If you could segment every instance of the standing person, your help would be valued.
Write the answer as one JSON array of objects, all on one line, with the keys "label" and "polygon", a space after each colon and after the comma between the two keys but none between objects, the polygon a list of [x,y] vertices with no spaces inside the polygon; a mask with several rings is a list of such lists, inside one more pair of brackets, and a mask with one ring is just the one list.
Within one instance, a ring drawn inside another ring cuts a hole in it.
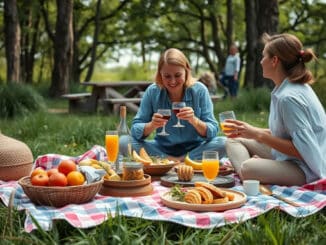
[{"label": "standing person", "polygon": [[264,77],[273,80],[275,86],[271,94],[271,100],[269,120],[269,129],[264,129],[255,127],[239,120],[228,120],[227,126],[232,128],[227,134],[229,138],[226,144],[227,153],[236,171],[242,180],[247,179],[257,179],[263,183],[283,185],[302,185],[326,177],[326,119],[325,110],[310,85],[314,82],[312,74],[304,64],[317,58],[311,49],[304,50],[302,44],[298,38],[289,34],[283,34],[270,36],[265,34],[263,38],[265,45],[261,62]]},{"label": "standing person", "polygon": [[[231,98],[233,98],[237,97],[238,89],[239,85],[238,81],[238,77],[240,69],[240,58],[238,54],[238,49],[236,45],[232,44],[229,49],[229,54],[226,60],[225,68],[223,73],[222,84],[228,88]],[[223,97],[227,97],[226,93]]]},{"label": "standing person", "polygon": [[[139,110],[132,121],[131,132],[133,139],[133,147],[137,152],[143,146],[149,154],[153,156],[167,157],[171,159],[182,160],[188,152],[192,159],[201,159],[203,150],[218,150],[222,158],[225,154],[225,137],[217,137],[218,125],[213,113],[213,105],[206,86],[192,77],[190,63],[184,54],[179,49],[171,48],[162,53],[159,60],[155,80],[157,82],[149,86],[144,93]],[[163,119],[162,115],[157,113],[158,109],[172,109],[172,102],[185,102],[186,106],[181,108],[180,112],[175,115],[173,114],[169,120]],[[153,131],[160,132],[164,124],[169,136],[161,136],[156,134],[153,140],[146,139]],[[173,127],[177,122],[178,117],[185,127],[181,128]]]}]

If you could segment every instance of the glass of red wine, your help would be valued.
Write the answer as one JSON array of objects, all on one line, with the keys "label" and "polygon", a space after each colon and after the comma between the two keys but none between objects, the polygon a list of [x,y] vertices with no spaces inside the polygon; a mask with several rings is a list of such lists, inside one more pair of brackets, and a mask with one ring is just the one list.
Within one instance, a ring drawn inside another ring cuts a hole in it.
[{"label": "glass of red wine", "polygon": [[[185,102],[173,102],[172,105],[172,109],[175,114],[177,114],[181,111],[179,110],[187,105],[186,104]],[[180,123],[180,119],[178,118],[177,117],[178,121],[177,124],[173,125],[173,127],[186,127]]]},{"label": "glass of red wine", "polygon": [[[171,110],[169,109],[158,109],[157,113],[161,114],[163,117],[163,119],[169,120],[171,116]],[[165,123],[162,130],[162,131],[156,135],[165,136],[170,135],[166,132],[165,127]]]}]

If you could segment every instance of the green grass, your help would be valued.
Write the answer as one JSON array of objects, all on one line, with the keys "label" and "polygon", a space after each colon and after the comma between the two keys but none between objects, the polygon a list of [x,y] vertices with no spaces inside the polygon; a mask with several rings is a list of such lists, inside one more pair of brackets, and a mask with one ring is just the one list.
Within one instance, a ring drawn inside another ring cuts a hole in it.
[{"label": "green grass", "polygon": [[[118,215],[93,228],[87,229],[80,229],[74,228],[65,221],[61,220],[55,221],[53,229],[49,231],[36,230],[31,233],[27,233],[23,230],[25,216],[24,212],[8,208],[0,203],[0,244],[141,244],[298,244],[326,244],[326,219],[325,210],[304,218],[295,218],[278,210],[273,210],[241,224],[232,224],[208,230],[190,228],[167,222],[150,221],[137,218],[130,218]],[[101,114],[91,115],[79,114],[73,115],[49,113],[45,111],[41,111],[10,119],[0,119],[0,128],[3,134],[16,138],[26,143],[32,150],[34,157],[48,153],[55,153],[67,155],[80,155],[96,144],[104,146],[104,133],[106,129],[116,128],[119,118],[114,116],[109,117]],[[264,110],[251,110],[249,105],[247,112],[235,109],[238,119],[247,121],[255,125],[266,127],[268,112]],[[227,100],[215,103],[215,116],[219,111],[236,108],[237,103],[252,104],[244,99],[240,99],[236,101]],[[48,108],[67,108],[67,102],[58,101],[46,101]],[[133,115],[128,114],[129,126]]]}]

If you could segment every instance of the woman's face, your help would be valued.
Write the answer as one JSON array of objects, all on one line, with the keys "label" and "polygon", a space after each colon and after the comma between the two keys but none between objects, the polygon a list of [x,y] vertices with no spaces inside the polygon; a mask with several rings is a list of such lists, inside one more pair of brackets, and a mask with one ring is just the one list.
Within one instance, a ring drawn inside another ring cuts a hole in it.
[{"label": "woman's face", "polygon": [[271,79],[273,75],[274,70],[273,67],[273,58],[271,58],[268,54],[266,50],[266,45],[263,51],[263,56],[260,62],[260,63],[262,67],[263,73],[263,77],[266,78]]},{"label": "woman's face", "polygon": [[186,70],[181,66],[166,64],[164,64],[161,69],[160,73],[162,78],[163,86],[167,89],[169,93],[182,93],[184,84],[185,84],[186,78]]}]

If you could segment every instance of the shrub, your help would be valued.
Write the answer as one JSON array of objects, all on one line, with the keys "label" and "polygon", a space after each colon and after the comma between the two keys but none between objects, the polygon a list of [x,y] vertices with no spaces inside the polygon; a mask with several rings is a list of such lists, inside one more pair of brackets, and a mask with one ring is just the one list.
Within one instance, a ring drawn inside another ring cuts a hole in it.
[{"label": "shrub", "polygon": [[31,112],[41,110],[46,108],[45,103],[43,97],[38,94],[33,88],[27,85],[19,84],[10,84],[6,85],[0,85],[0,118],[13,118],[17,116],[27,115]]},{"label": "shrub", "polygon": [[262,88],[257,88],[243,89],[236,100],[234,102],[234,110],[241,111],[258,111],[256,112],[265,111],[269,111],[271,92],[269,88],[264,87]]},{"label": "shrub", "polygon": [[319,79],[312,85],[312,87],[316,93],[319,98],[321,102],[325,109],[326,103],[326,77],[324,77]]}]

